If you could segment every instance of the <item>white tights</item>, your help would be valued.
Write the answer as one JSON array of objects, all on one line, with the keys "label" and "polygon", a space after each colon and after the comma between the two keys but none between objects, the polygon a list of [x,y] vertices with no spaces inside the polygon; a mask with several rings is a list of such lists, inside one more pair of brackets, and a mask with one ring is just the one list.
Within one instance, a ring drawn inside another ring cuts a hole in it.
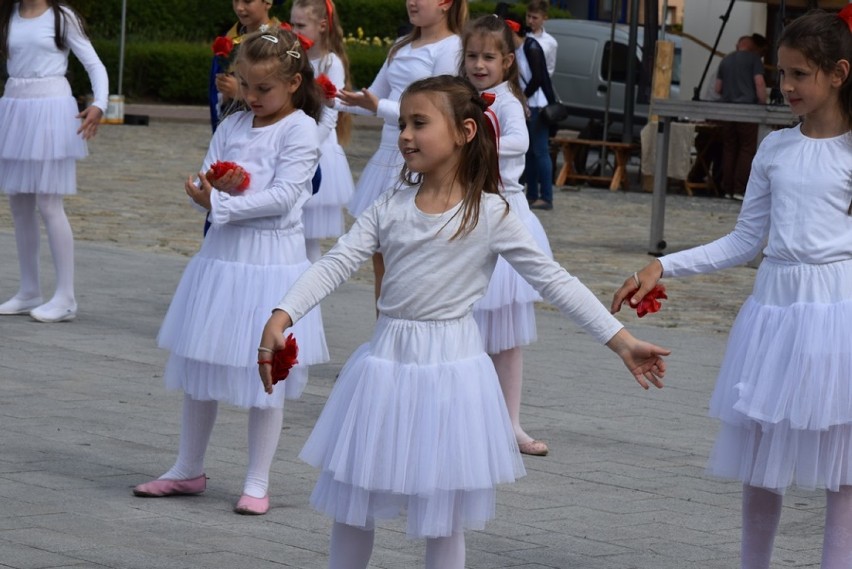
[{"label": "white tights", "polygon": [[[189,395],[184,395],[182,421],[178,456],[173,467],[160,477],[166,479],[189,479],[198,477],[204,473],[204,458],[218,411],[218,402],[193,400]],[[248,431],[248,447],[249,463],[243,493],[256,498],[261,498],[267,495],[269,480],[269,472],[279,440],[283,421],[283,408],[270,408],[262,409],[252,407],[249,412]]]},{"label": "white tights", "polygon": [[[373,527],[365,529],[335,522],[332,529],[329,562],[329,569],[367,569],[373,547],[375,531]],[[426,538],[425,569],[464,569],[465,559],[465,541],[463,532],[459,531],[447,537],[433,538]]]},{"label": "white tights", "polygon": [[41,217],[45,227],[53,259],[56,276],[56,292],[49,303],[69,307],[75,304],[74,281],[74,249],[73,234],[67,217],[64,210],[63,196],[55,194],[29,194],[13,194],[9,196],[10,209],[13,217],[20,273],[20,283],[17,298],[27,300],[41,296],[39,272],[39,254],[40,238],[37,211]]},{"label": "white tights", "polygon": [[523,379],[523,354],[520,346],[494,354],[490,354],[499,380],[517,442],[521,444],[534,440],[523,429],[520,424],[520,413]]},{"label": "white tights", "polygon": [[320,241],[319,239],[305,239],[306,249],[306,255],[308,259],[311,263],[314,263],[322,257]]},{"label": "white tights", "polygon": [[[780,519],[783,496],[765,489],[744,485],[743,490],[743,518],[741,564],[742,569],[769,569],[774,540]],[[821,569],[847,569],[852,567],[852,486],[841,486],[838,492],[826,491],[826,512]]]}]

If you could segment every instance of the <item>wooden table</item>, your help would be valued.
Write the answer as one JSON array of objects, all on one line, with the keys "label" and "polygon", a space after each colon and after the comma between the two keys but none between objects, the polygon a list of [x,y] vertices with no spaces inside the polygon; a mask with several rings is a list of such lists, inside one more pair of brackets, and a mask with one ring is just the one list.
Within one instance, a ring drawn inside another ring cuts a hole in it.
[{"label": "wooden table", "polygon": [[[627,164],[631,154],[639,148],[637,144],[573,138],[554,137],[550,139],[551,145],[560,148],[562,152],[563,164],[561,169],[555,180],[555,185],[563,185],[567,182],[574,181],[590,181],[609,182],[609,190],[614,191],[621,189],[628,190]],[[612,176],[600,175],[593,175],[577,172],[574,168],[575,154],[579,149],[597,147],[612,151],[615,158],[615,165]]]}]

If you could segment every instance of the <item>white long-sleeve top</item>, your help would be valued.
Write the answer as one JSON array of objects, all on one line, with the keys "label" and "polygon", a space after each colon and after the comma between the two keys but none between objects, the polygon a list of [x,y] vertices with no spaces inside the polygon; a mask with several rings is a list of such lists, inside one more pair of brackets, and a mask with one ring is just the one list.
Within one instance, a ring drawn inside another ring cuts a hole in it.
[{"label": "white long-sleeve top", "polygon": [[232,223],[264,229],[289,228],[301,222],[302,206],[312,195],[311,183],[319,158],[316,121],[298,109],[276,123],[258,129],[252,126],[254,115],[249,111],[241,111],[227,117],[216,130],[203,163],[202,171],[206,172],[215,161],[232,161],[243,167],[250,175],[250,185],[245,191],[233,196],[227,193],[214,190],[211,195],[210,221],[214,224]]},{"label": "white long-sleeve top", "polygon": [[806,137],[798,126],[770,133],[761,144],[754,159],[743,205],[734,230],[727,235],[709,244],[665,256],[660,259],[666,276],[678,276],[709,272],[744,263],[754,258],[766,242],[765,257],[784,263],[824,264],[852,259],[852,215],[847,214],[852,200],[852,131],[834,138],[818,139]]},{"label": "white long-sleeve top", "polygon": [[508,82],[504,82],[484,91],[494,94],[496,98],[489,108],[494,111],[499,123],[499,130],[498,151],[500,174],[503,185],[501,191],[505,194],[523,192],[525,187],[519,182],[525,168],[525,156],[529,146],[529,135],[526,124],[526,117],[523,105],[511,90]]},{"label": "white long-sleeve top", "polygon": [[394,191],[381,198],[360,216],[348,233],[341,237],[335,247],[311,267],[289,290],[277,307],[287,312],[295,322],[342,283],[381,246],[386,269],[377,306],[382,314],[395,318],[423,321],[456,319],[468,315],[476,301],[484,295],[499,255],[503,257],[549,301],[601,343],[609,340],[623,327],[579,280],[541,252],[530,234],[516,215],[506,210],[505,202],[498,195],[486,194],[482,197],[478,224],[472,232],[450,241],[458,226],[461,204],[442,214],[427,214],[419,210],[415,203],[417,187]]},{"label": "white long-sleeve top", "polygon": [[[316,77],[323,75],[327,76],[330,81],[336,87],[337,91],[345,89],[345,71],[343,63],[337,54],[330,52],[322,56],[311,60],[311,63]],[[319,123],[318,136],[321,147],[331,135],[336,132],[337,121],[339,112],[336,109],[325,107]],[[333,143],[337,142],[336,133],[332,138]]]},{"label": "white long-sleeve top", "polygon": [[108,78],[106,69],[97,55],[91,43],[80,27],[78,19],[72,11],[64,7],[60,8],[65,17],[62,18],[67,47],[64,51],[57,49],[55,42],[54,9],[50,8],[36,18],[22,18],[19,13],[20,3],[13,5],[8,37],[9,55],[7,62],[7,71],[10,77],[23,79],[34,78],[63,77],[67,74],[69,48],[83,65],[91,82],[94,96],[93,104],[103,111],[107,110],[108,98]]}]

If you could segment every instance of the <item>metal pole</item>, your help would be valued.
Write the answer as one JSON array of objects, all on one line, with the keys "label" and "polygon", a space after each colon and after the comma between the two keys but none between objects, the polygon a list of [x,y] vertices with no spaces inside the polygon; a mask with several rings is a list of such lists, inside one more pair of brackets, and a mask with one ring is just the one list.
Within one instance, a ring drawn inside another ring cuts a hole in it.
[{"label": "metal pole", "polygon": [[119,66],[118,78],[117,93],[120,96],[123,92],[123,76],[124,70],[125,48],[126,20],[127,0],[122,0],[121,26],[120,41]]},{"label": "metal pole", "polygon": [[650,233],[650,240],[648,254],[660,257],[667,245],[664,239],[665,206],[667,185],[668,155],[671,117],[661,115],[657,128],[656,150]]},{"label": "metal pole", "polygon": [[[622,137],[623,142],[633,142],[633,113],[635,108],[636,88],[636,58],[639,12],[640,4],[639,0],[631,0],[631,9],[629,29],[628,50],[627,73],[625,88],[624,109],[624,127]],[[649,53],[653,53],[652,49]]]},{"label": "metal pole", "polygon": [[712,50],[711,50],[701,78],[698,85],[694,88],[693,101],[699,101],[703,85],[711,64],[711,62],[717,50],[721,38],[733,7],[736,0],[730,0],[726,13],[720,17],[722,23],[717,34]]}]

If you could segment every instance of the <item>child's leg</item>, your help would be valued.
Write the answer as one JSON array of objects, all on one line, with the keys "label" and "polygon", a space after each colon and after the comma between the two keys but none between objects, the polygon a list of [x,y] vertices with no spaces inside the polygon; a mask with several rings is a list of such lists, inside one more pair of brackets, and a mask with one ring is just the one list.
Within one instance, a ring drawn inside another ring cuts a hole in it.
[{"label": "child's leg", "polygon": [[41,296],[39,280],[39,248],[40,242],[38,218],[36,214],[36,194],[13,194],[8,197],[14,224],[14,228],[20,272],[20,280],[19,289],[14,298],[24,301],[37,298]]},{"label": "child's leg", "polygon": [[270,469],[279,440],[283,422],[283,408],[267,408],[263,409],[254,407],[249,412],[248,434],[249,456],[249,464],[246,479],[244,485],[243,493],[254,498],[263,498],[267,495]]},{"label": "child's leg", "polygon": [[827,501],[823,549],[821,569],[847,569],[852,567],[852,486],[841,486],[838,492],[826,492]]},{"label": "child's leg", "polygon": [[523,356],[521,347],[516,347],[496,354],[491,355],[507,407],[517,441],[519,445],[532,442],[533,438],[524,431],[520,424],[520,413],[523,379]]},{"label": "child's leg", "polygon": [[783,496],[769,490],[744,484],[742,502],[742,532],[741,563],[742,569],[769,569],[774,540],[780,520]]},{"label": "child's leg", "polygon": [[306,254],[308,259],[311,263],[315,263],[322,256],[321,254],[320,239],[305,239],[306,249]]},{"label": "child's leg", "polygon": [[218,406],[218,401],[200,401],[192,399],[189,395],[184,395],[182,425],[181,430],[178,457],[173,467],[159,478],[177,481],[191,479],[201,476],[204,472],[204,457],[217,414]]},{"label": "child's leg", "polygon": [[374,541],[374,528],[364,529],[335,521],[332,528],[329,561],[329,569],[367,569],[371,555]]},{"label": "child's leg", "polygon": [[463,531],[459,531],[450,536],[438,538],[426,539],[425,569],[464,569],[465,563],[465,540]]},{"label": "child's leg", "polygon": [[73,234],[68,219],[64,210],[63,196],[42,194],[37,196],[37,207],[44,223],[54,263],[56,275],[56,292],[48,304],[61,309],[75,306],[74,279],[74,247]]}]

